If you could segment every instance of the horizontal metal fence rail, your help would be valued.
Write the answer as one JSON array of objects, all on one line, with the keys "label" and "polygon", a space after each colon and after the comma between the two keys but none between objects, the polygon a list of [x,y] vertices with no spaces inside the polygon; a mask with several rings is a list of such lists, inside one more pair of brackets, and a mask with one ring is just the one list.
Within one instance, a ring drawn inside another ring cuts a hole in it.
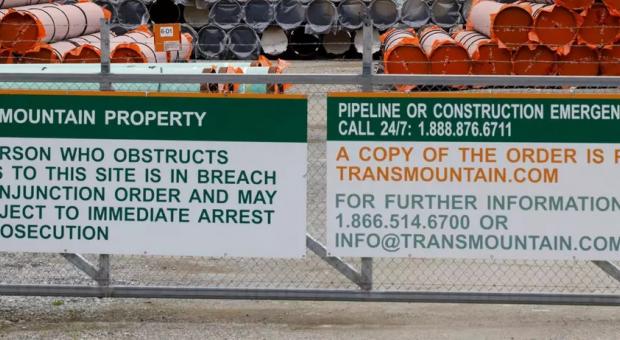
[{"label": "horizontal metal fence rail", "polygon": [[477,86],[500,87],[586,87],[590,88],[603,87],[620,87],[620,77],[602,76],[584,76],[580,77],[566,76],[490,76],[468,75],[409,75],[375,74],[366,75],[360,74],[333,74],[329,75],[317,74],[266,74],[262,75],[240,74],[130,74],[98,73],[68,74],[64,73],[0,73],[0,82],[24,83],[29,82],[72,82],[95,83],[165,83],[180,84],[203,83],[244,83],[251,84],[268,83],[319,85],[389,85],[400,84],[424,86]]},{"label": "horizontal metal fence rail", "polygon": [[46,286],[32,285],[0,285],[0,295],[15,296],[54,296],[112,298],[156,298],[181,299],[285,300],[318,301],[389,302],[449,303],[509,304],[581,305],[612,306],[620,306],[620,296],[585,294],[517,294],[487,293],[419,292],[356,291],[346,290],[328,290],[294,289],[283,290],[269,289],[254,289],[167,287],[112,286],[104,287],[50,285]]}]

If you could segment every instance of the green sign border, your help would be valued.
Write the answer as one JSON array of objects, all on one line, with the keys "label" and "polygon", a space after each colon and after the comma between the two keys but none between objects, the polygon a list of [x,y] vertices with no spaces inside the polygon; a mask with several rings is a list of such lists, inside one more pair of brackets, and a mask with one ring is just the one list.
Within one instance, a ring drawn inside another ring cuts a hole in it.
[{"label": "green sign border", "polygon": [[[338,102],[400,102],[402,108],[412,101],[430,104],[445,102],[499,103],[540,104],[546,107],[552,103],[571,104],[586,104],[591,103],[620,105],[620,94],[554,93],[533,93],[521,92],[517,93],[463,92],[418,92],[409,94],[399,93],[329,93],[327,99],[327,141],[404,141],[471,142],[531,142],[554,143],[620,143],[620,120],[551,120],[545,113],[545,119],[527,119],[494,120],[496,122],[511,122],[511,136],[423,136],[415,130],[422,121],[432,121],[455,122],[461,119],[437,119],[430,116],[426,119],[408,118],[404,112],[399,120],[406,120],[407,132],[398,135],[381,136],[378,132],[382,129],[381,122],[396,120],[398,118],[350,118],[337,116]],[[338,130],[338,124],[344,120],[360,124],[376,134],[371,136],[341,135]],[[470,119],[471,122],[485,123],[490,120],[478,119]]]},{"label": "green sign border", "polygon": [[[307,143],[307,100],[305,96],[289,95],[250,95],[234,94],[230,95],[208,94],[146,93],[41,91],[0,91],[0,109],[74,109],[96,110],[96,125],[75,125],[16,123],[0,124],[0,137],[29,138],[121,139],[140,140],[222,141]],[[203,127],[120,126],[103,125],[103,113],[106,109],[111,110],[192,111],[208,113]]]}]

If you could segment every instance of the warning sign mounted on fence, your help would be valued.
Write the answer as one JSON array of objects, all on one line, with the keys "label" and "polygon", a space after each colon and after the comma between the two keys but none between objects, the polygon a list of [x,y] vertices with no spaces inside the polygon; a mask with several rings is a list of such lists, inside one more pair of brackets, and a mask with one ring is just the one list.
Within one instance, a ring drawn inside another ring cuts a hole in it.
[{"label": "warning sign mounted on fence", "polygon": [[0,251],[67,252],[129,254],[277,257],[301,257],[305,252],[305,241],[307,106],[305,98],[294,96],[218,96],[193,95],[73,93],[69,94],[36,93],[0,93]]},{"label": "warning sign mounted on fence", "polygon": [[407,95],[385,95],[334,94],[328,97],[327,194],[327,233],[328,247],[332,255],[355,256],[550,259],[619,260],[620,256],[620,130],[620,96],[543,94],[455,94],[422,93]]}]

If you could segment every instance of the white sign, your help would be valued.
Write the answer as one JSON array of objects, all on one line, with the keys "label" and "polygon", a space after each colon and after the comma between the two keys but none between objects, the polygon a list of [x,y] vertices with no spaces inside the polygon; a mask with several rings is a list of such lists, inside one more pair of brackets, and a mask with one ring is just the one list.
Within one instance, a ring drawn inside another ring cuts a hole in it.
[{"label": "white sign", "polygon": [[[0,106],[0,168],[0,250],[37,252],[262,257],[300,257],[305,254],[306,164],[306,129],[305,98],[280,99],[205,97],[184,96],[182,105],[172,97],[111,96],[105,97],[75,95],[63,101],[60,96],[16,96],[5,99]],[[45,107],[50,116],[27,106]],[[288,126],[285,133],[278,132],[278,123]],[[261,120],[272,125],[256,129]],[[248,107],[256,107],[254,112],[242,111]],[[115,139],[118,135],[136,139]]]},{"label": "white sign", "polygon": [[[569,101],[560,99],[504,99],[507,106],[500,119],[475,120],[473,110],[458,119],[444,119],[449,104],[452,108],[467,101],[471,107],[487,105],[481,100],[455,96],[445,98],[430,95],[426,98],[406,97],[373,98],[337,97],[329,99],[327,162],[328,183],[327,198],[327,241],[329,252],[336,256],[375,257],[423,257],[541,259],[619,260],[620,253],[620,144],[614,142],[618,134],[583,118],[576,120],[574,114],[554,116],[552,108]],[[590,102],[582,101],[570,107],[583,111]],[[525,139],[540,140],[547,138],[548,142],[513,142]],[[520,115],[528,109],[520,103],[531,106],[533,115]],[[594,138],[615,143],[586,142]],[[605,124],[619,124],[610,118]],[[620,104],[609,113],[617,109],[620,120]],[[487,142],[472,142],[477,137]]]}]

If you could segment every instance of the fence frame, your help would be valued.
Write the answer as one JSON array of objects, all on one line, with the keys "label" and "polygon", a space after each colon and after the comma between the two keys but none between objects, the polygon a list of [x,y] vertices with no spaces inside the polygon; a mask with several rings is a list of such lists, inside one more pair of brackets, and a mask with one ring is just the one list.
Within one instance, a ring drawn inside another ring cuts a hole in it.
[{"label": "fence frame", "polygon": [[[292,300],[401,302],[468,303],[578,305],[620,306],[620,295],[577,294],[515,293],[384,291],[373,290],[373,258],[361,257],[359,270],[341,258],[329,256],[326,247],[308,233],[306,237],[306,247],[339,273],[359,287],[359,290],[309,289],[250,289],[228,288],[134,286],[111,285],[111,255],[100,254],[96,265],[90,262],[80,254],[64,253],[60,255],[95,282],[98,286],[76,285],[0,285],[0,296],[55,296],[117,298],[161,298],[216,299]],[[42,74],[0,73],[0,82],[70,82],[99,83],[101,91],[111,91],[113,83],[175,83],[179,84],[198,83],[268,83],[339,85],[359,85],[363,91],[371,92],[375,86],[406,84],[421,86],[431,86],[436,85],[532,87],[611,87],[620,88],[620,77],[514,76],[426,75],[386,75],[373,72],[372,49],[372,24],[367,18],[364,22],[364,50],[362,66],[359,74],[278,74],[256,75],[230,74],[160,75],[115,74],[110,71],[109,38],[109,24],[102,23],[102,61],[99,73],[81,74]],[[591,261],[599,268],[620,283],[620,267],[609,261]]]}]

